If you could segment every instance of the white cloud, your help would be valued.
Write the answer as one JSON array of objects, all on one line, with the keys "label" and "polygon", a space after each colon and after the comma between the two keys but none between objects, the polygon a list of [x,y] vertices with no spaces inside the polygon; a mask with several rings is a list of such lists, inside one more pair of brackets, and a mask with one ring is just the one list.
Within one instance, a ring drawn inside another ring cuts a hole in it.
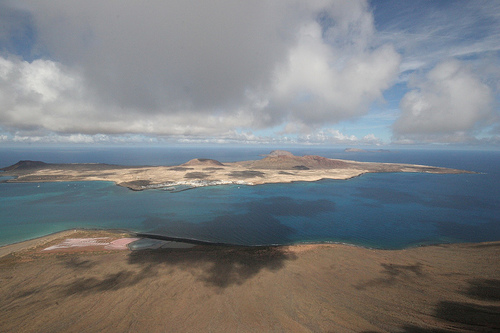
[{"label": "white cloud", "polygon": [[77,125],[79,118],[92,117],[95,110],[86,106],[84,101],[86,96],[82,93],[80,77],[75,73],[61,65],[49,60],[36,60],[31,63],[14,58],[8,59],[0,57],[0,122],[4,127],[18,129],[31,129],[44,128],[56,131],[63,131],[69,127]]},{"label": "white cloud", "polygon": [[243,2],[230,0],[213,3],[186,0],[165,2],[39,1],[24,0],[11,3],[33,24],[37,38],[36,51],[46,57],[30,62],[13,57],[0,57],[0,125],[11,133],[21,130],[36,137],[40,131],[71,135],[78,141],[100,133],[110,135],[133,134],[197,137],[224,137],[231,133],[295,123],[299,127],[315,128],[365,114],[372,102],[382,98],[382,92],[390,86],[398,71],[400,57],[390,45],[374,46],[372,42],[375,32],[373,17],[367,2],[342,0]]},{"label": "white cloud", "polygon": [[156,138],[148,137],[140,135],[110,135],[98,134],[94,135],[82,134],[57,134],[44,132],[35,134],[31,133],[27,134],[22,132],[18,132],[11,136],[4,136],[4,141],[8,143],[27,143],[31,144],[35,143],[46,144],[113,144],[136,143],[148,143],[161,142]]},{"label": "white cloud", "polygon": [[345,134],[338,130],[331,128],[326,129],[322,129],[308,134],[303,134],[298,136],[295,142],[303,144],[333,144],[356,145],[377,145],[382,144],[382,141],[373,134],[369,134],[360,139],[354,135]]},{"label": "white cloud", "polygon": [[[382,99],[382,92],[389,87],[396,77],[400,59],[399,55],[388,44],[372,51],[366,44],[363,48],[355,44],[355,50],[336,49],[323,39],[321,26],[316,22],[312,22],[308,25],[303,27],[299,33],[298,43],[290,50],[288,62],[283,65],[277,73],[273,92],[270,98],[270,105],[283,113],[283,116],[295,122],[311,125],[322,125],[326,123],[333,123],[365,114],[373,101]],[[341,59],[346,51],[356,51],[347,59]],[[368,36],[362,36],[364,40]]]},{"label": "white cloud", "polygon": [[373,134],[368,134],[362,138],[361,142],[367,144],[372,144],[381,145],[382,143],[382,141]]},{"label": "white cloud", "polygon": [[360,139],[353,135],[348,135],[343,133],[336,129],[322,129],[309,134],[291,135],[269,135],[257,134],[250,131],[238,131],[232,130],[225,133],[212,136],[208,135],[203,136],[197,135],[173,135],[163,136],[159,135],[151,136],[147,136],[138,134],[112,135],[96,134],[92,135],[86,134],[56,134],[44,131],[28,132],[19,131],[10,136],[4,135],[0,135],[0,142],[10,143],[65,144],[118,144],[133,143],[137,144],[164,143],[211,144],[259,144],[278,145],[299,144],[314,145],[337,144],[360,145],[377,145],[382,144],[381,140],[373,134],[367,135]]},{"label": "white cloud", "polygon": [[472,70],[472,68],[456,60],[449,60],[439,64],[426,74],[425,78],[412,81],[412,90],[405,94],[400,104],[401,114],[394,124],[395,140],[439,141],[450,142],[466,141],[467,139],[479,125],[492,123],[494,117],[493,104],[494,99],[492,89],[480,79],[479,75]]},{"label": "white cloud", "polygon": [[409,2],[384,0],[382,5],[374,0],[375,15],[379,32],[375,37],[378,43],[392,43],[398,52],[402,54],[401,72],[423,69],[429,69],[445,59],[453,57],[460,58],[474,58],[482,56],[488,53],[497,52],[500,48],[500,2],[493,0],[485,0],[481,1],[469,0],[460,1],[460,5],[451,2],[416,0]]},{"label": "white cloud", "polygon": [[287,61],[280,65],[276,74],[270,101],[271,108],[281,111],[283,117],[290,121],[316,127],[329,123],[334,123],[366,114],[370,105],[375,101],[382,99],[382,92],[390,86],[396,77],[400,61],[400,57],[389,44],[374,49],[371,42],[375,33],[373,18],[365,2],[336,1],[322,11],[322,20],[311,21],[301,27],[297,36],[297,41],[290,50]]}]

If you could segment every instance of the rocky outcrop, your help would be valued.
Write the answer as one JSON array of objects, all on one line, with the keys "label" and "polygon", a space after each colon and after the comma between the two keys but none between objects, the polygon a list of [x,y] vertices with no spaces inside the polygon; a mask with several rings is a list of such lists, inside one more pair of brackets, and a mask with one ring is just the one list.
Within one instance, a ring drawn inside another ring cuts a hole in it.
[{"label": "rocky outcrop", "polygon": [[181,165],[184,166],[223,166],[225,165],[216,160],[212,159],[200,158],[195,158],[197,159],[193,159]]},{"label": "rocky outcrop", "polygon": [[5,171],[11,171],[18,170],[16,171],[25,170],[30,170],[39,169],[47,166],[47,163],[41,161],[21,160],[15,164],[4,168],[0,170]]},{"label": "rocky outcrop", "polygon": [[257,169],[300,170],[321,169],[329,169],[342,168],[347,166],[346,162],[314,155],[296,156],[288,152],[280,151],[276,154],[271,154],[264,158],[253,163],[250,168]]},{"label": "rocky outcrop", "polygon": [[290,152],[282,150],[273,150],[266,156],[270,157],[285,156],[295,156]]}]

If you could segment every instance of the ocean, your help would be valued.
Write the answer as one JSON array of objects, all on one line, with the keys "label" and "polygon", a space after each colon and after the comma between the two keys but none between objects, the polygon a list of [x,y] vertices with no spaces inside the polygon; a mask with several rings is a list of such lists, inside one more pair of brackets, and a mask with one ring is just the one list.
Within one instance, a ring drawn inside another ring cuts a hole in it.
[{"label": "ocean", "polygon": [[[408,163],[463,169],[478,172],[474,174],[447,175],[416,173],[398,173],[366,174],[350,180],[328,180],[252,186],[232,185],[198,188],[176,193],[160,190],[136,192],[105,182],[28,183],[24,184],[0,183],[0,246],[29,239],[72,228],[107,228],[154,233],[177,237],[195,238],[199,240],[246,245],[289,244],[319,242],[345,243],[365,247],[385,249],[398,249],[428,244],[494,241],[500,240],[500,151],[435,150],[397,149],[387,152],[367,152],[345,153],[343,149],[320,147],[286,148],[296,155],[315,154],[327,157],[364,161]],[[51,163],[105,163],[125,165],[176,165],[194,158],[210,158],[225,162],[259,159],[273,149],[266,147],[175,147],[10,147],[0,148],[0,167],[11,165],[20,160],[39,160]]]}]

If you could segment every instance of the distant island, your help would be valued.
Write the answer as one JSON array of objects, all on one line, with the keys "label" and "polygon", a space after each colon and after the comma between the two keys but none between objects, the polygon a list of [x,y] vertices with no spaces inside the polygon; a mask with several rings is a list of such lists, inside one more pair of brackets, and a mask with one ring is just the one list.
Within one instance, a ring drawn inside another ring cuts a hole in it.
[{"label": "distant island", "polygon": [[195,187],[233,184],[242,185],[254,185],[270,183],[285,183],[301,181],[317,181],[323,179],[348,179],[367,173],[396,172],[417,172],[443,174],[471,173],[470,171],[421,165],[390,163],[360,162],[348,160],[332,159],[314,155],[296,156],[289,152],[281,150],[276,150],[259,160],[222,163],[216,160],[207,158],[197,158],[176,166],[139,166],[135,167],[104,164],[55,164],[38,161],[22,161],[2,169],[3,175],[14,177],[4,182],[45,182],[68,181],[112,181],[119,185],[138,191],[142,190],[159,188],[172,191],[179,191]]},{"label": "distant island", "polygon": [[372,150],[368,150],[357,148],[347,148],[343,151],[349,153],[368,153],[372,152],[379,153],[388,153],[392,152],[390,150],[382,149]]}]

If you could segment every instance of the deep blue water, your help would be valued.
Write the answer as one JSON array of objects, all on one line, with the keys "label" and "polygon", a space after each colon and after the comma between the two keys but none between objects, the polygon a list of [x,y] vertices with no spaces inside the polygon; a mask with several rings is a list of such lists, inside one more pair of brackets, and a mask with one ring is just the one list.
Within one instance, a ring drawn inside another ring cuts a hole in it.
[{"label": "deep blue water", "polygon": [[[476,242],[500,240],[500,151],[471,151],[401,150],[389,153],[345,153],[339,149],[301,147],[288,149],[297,155],[316,154],[328,157],[368,161],[413,163],[473,170],[480,174],[439,175],[416,173],[367,174],[354,179],[342,181],[328,180],[287,184],[273,184],[254,186],[224,186],[200,188],[177,193],[158,190],[135,192],[107,182],[79,182],[27,184],[0,184],[0,245],[20,241],[58,231],[76,227],[121,228],[210,241],[252,245],[263,244],[286,244],[300,242],[340,242],[376,248],[402,248],[424,244],[456,242]],[[213,158],[224,162],[260,158],[260,154],[268,153],[271,149],[250,147],[242,148],[173,147],[167,148],[38,148],[0,148],[0,168],[24,159],[41,160],[54,163],[93,162],[133,165],[175,165],[197,157]]]}]

